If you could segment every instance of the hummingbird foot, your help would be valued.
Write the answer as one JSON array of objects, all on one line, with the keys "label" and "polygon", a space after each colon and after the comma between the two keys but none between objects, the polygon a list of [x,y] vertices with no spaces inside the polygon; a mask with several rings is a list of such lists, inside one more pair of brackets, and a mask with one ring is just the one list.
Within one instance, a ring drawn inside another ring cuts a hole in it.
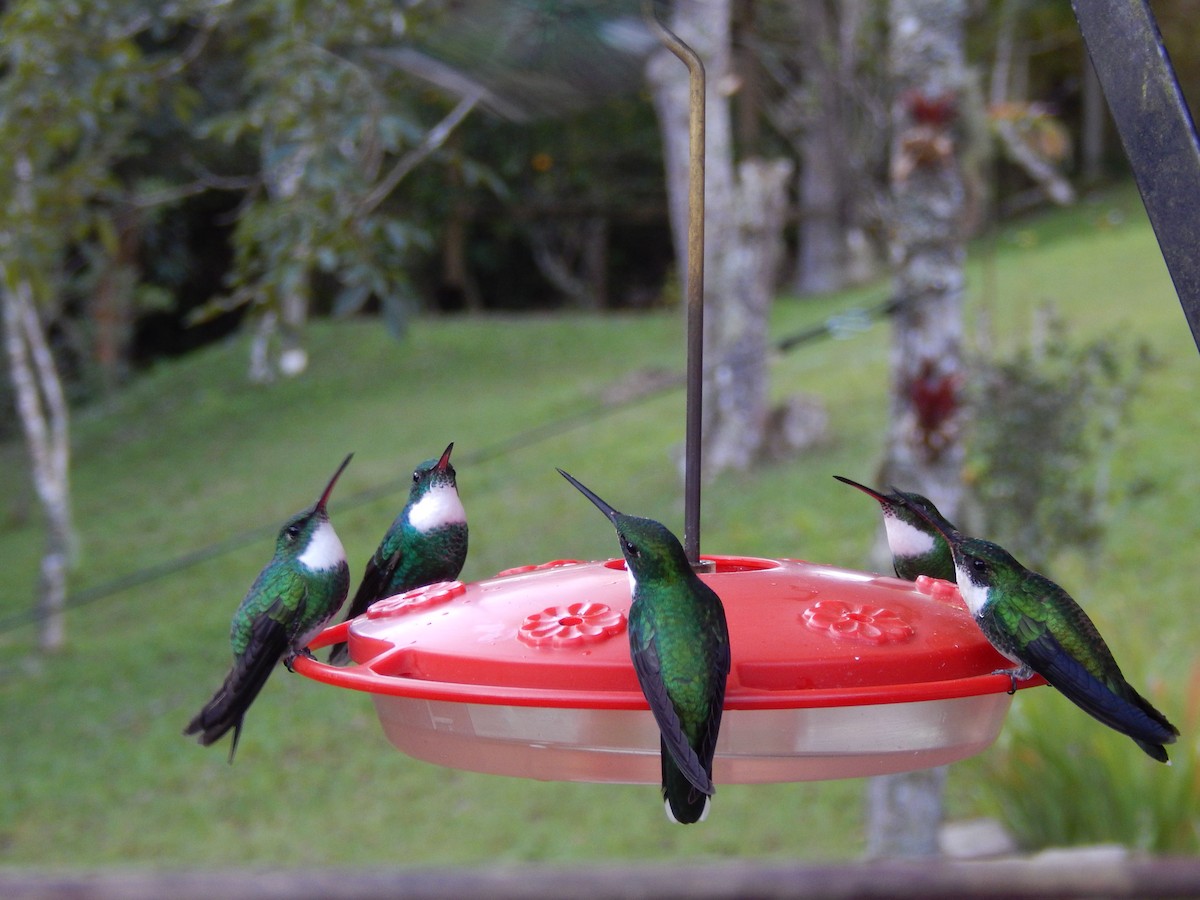
[{"label": "hummingbird foot", "polygon": [[1018,681],[1026,681],[1034,675],[1032,668],[1027,665],[1023,665],[1013,668],[1004,668],[995,670],[990,674],[999,675],[1008,675],[1010,678],[1010,687],[1007,692],[1010,696],[1016,693]]},{"label": "hummingbird foot", "polygon": [[307,646],[301,650],[295,653],[286,656],[283,662],[289,673],[294,673],[294,661],[298,655],[308,659],[317,660],[312,651]]}]

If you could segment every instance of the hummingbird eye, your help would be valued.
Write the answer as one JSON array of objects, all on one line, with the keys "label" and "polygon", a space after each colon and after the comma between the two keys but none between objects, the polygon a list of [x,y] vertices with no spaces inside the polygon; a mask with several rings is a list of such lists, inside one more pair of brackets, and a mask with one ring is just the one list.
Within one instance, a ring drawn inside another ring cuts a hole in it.
[{"label": "hummingbird eye", "polygon": [[289,540],[295,540],[301,533],[301,527],[297,524],[291,524],[284,530]]},{"label": "hummingbird eye", "polygon": [[416,470],[413,474],[412,479],[414,484],[420,481],[421,474],[420,470]]},{"label": "hummingbird eye", "polygon": [[623,545],[626,553],[635,558],[640,557],[640,549],[634,544],[627,540],[623,540]]},{"label": "hummingbird eye", "polygon": [[989,569],[987,562],[981,559],[975,558],[971,560],[971,565],[974,570],[975,571],[981,574],[985,574]]}]

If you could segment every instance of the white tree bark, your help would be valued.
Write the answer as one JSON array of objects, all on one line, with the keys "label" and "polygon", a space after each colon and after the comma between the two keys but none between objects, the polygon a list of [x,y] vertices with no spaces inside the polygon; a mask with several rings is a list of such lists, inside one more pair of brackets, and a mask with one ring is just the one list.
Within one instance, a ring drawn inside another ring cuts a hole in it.
[{"label": "white tree bark", "polygon": [[[703,466],[707,478],[727,469],[742,470],[754,464],[763,453],[767,419],[767,319],[778,275],[781,235],[791,163],[748,160],[737,166],[734,162],[730,108],[727,93],[731,86],[730,0],[681,0],[676,6],[670,28],[701,57],[706,70],[705,253],[705,298]],[[662,132],[673,240],[679,272],[686,271],[688,192],[688,74],[684,64],[664,49],[651,58],[647,71]]]},{"label": "white tree bark", "polygon": [[[893,320],[890,416],[881,482],[927,495],[952,522],[958,514],[963,449],[959,439],[962,420],[962,306],[964,286],[966,187],[960,164],[967,104],[973,102],[964,55],[965,0],[890,0],[890,66],[894,82],[891,220],[895,295],[904,301]],[[872,779],[868,793],[868,854],[875,857],[935,855],[946,770],[934,769]],[[885,550],[880,572],[890,570],[890,557]]]},{"label": "white tree bark", "polygon": [[793,282],[797,293],[814,294],[838,290],[845,282],[845,231],[841,207],[847,196],[842,177],[847,167],[844,158],[847,136],[843,125],[839,79],[841,74],[828,59],[837,45],[833,15],[823,0],[795,5],[794,13],[801,28],[800,39],[806,67],[806,81],[810,84],[806,106],[810,111],[799,141],[801,160],[797,264]]},{"label": "white tree bark", "polygon": [[59,376],[34,302],[32,285],[25,278],[17,278],[13,284],[5,267],[0,262],[0,279],[6,347],[17,408],[29,452],[35,488],[47,516],[47,542],[41,565],[41,576],[37,601],[40,621],[39,646],[46,651],[58,650],[65,641],[64,607],[66,595],[66,580],[73,545],[69,485],[69,412]]}]

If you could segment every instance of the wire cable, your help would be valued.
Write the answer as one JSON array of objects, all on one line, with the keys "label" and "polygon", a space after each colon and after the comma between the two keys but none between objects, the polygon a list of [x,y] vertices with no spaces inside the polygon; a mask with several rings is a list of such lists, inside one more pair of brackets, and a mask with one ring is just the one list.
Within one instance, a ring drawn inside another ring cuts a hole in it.
[{"label": "wire cable", "polygon": [[[617,400],[602,401],[524,430],[475,451],[462,454],[462,465],[475,466],[504,457],[685,387],[686,374],[678,373],[637,394]],[[279,525],[274,523],[248,528],[197,549],[72,593],[64,601],[62,611],[71,610],[167,577],[239,549],[247,544],[277,534]],[[771,347],[778,356],[824,338],[846,339],[868,330],[875,321],[894,314],[904,302],[904,298],[890,297],[869,307],[851,307],[812,326],[775,341]],[[354,509],[408,489],[412,478],[405,476],[357,492],[341,500],[338,505],[341,510]],[[28,609],[0,618],[0,634],[43,620],[47,615],[35,605]],[[749,361],[727,358],[705,367],[706,375],[720,367],[736,367]]]}]

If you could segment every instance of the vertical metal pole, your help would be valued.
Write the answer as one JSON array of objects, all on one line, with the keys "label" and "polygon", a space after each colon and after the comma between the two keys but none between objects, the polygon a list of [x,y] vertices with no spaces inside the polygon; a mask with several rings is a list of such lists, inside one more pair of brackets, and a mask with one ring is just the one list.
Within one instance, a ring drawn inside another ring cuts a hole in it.
[{"label": "vertical metal pole", "polygon": [[1196,345],[1200,348],[1200,218],[1200,140],[1149,3],[1143,0],[1114,3],[1071,1],[1089,54],[1129,160],[1148,215]]},{"label": "vertical metal pole", "polygon": [[688,220],[686,377],[687,387],[685,436],[685,470],[684,551],[693,566],[699,566],[703,358],[704,185],[705,179],[705,71],[699,56],[659,21],[653,9],[653,0],[644,0],[643,6],[646,19],[665,47],[686,64],[689,74],[689,214]]}]

